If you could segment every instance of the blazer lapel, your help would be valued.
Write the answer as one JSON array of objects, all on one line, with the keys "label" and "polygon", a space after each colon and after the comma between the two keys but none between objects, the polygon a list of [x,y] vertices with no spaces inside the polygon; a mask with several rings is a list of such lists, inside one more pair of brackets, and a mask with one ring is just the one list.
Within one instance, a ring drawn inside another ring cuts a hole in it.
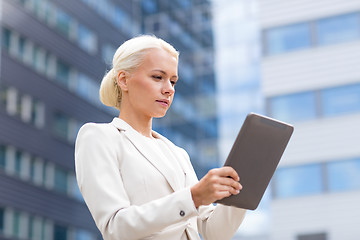
[{"label": "blazer lapel", "polygon": [[131,142],[136,148],[166,179],[171,187],[175,191],[181,187],[177,181],[175,177],[166,164],[166,159],[162,161],[160,158],[161,156],[155,152],[156,151],[150,147],[142,138],[142,136],[128,124],[124,121],[118,118],[114,118],[111,123],[121,131],[123,131],[124,134]]},{"label": "blazer lapel", "polygon": [[183,160],[183,155],[177,148],[177,146],[165,137],[158,133],[154,131],[154,132],[157,137],[162,139],[166,144],[170,150],[173,154],[172,154],[174,158],[179,164],[183,172],[185,179],[185,184],[183,187],[187,186],[186,185],[187,180],[187,176],[189,168],[187,166],[187,162]]}]

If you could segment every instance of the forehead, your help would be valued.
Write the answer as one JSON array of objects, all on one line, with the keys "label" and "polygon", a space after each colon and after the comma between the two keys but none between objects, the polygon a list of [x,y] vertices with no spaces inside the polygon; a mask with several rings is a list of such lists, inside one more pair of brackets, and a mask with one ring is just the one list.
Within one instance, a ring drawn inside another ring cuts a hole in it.
[{"label": "forehead", "polygon": [[177,71],[177,67],[178,63],[176,58],[167,51],[163,49],[150,49],[145,56],[144,60],[142,64],[143,67],[152,68],[159,68],[163,70],[173,71]]}]

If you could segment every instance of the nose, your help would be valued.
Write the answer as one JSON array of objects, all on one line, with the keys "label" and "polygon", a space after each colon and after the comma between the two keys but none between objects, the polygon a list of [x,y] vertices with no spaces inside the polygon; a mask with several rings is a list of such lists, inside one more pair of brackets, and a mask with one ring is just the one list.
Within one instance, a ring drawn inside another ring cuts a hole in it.
[{"label": "nose", "polygon": [[162,90],[162,94],[166,95],[164,94],[166,94],[170,96],[174,94],[175,90],[175,89],[173,85],[169,79],[168,81],[164,81],[164,82]]}]

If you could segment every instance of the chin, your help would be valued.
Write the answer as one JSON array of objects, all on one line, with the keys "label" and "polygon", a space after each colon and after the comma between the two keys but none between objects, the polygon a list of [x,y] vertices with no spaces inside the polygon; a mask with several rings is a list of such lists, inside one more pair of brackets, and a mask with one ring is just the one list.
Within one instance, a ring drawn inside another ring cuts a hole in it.
[{"label": "chin", "polygon": [[165,116],[166,115],[166,111],[162,113],[155,113],[153,116],[153,118],[161,118]]}]

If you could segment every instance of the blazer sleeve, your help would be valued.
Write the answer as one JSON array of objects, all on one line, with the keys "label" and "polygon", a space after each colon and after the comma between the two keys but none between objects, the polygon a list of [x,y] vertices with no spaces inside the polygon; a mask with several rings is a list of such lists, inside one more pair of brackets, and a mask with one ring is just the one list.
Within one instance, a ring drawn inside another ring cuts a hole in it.
[{"label": "blazer sleeve", "polygon": [[[228,239],[232,239],[238,229],[244,218],[246,213],[245,209],[227,206],[221,204],[213,205],[211,204],[207,206],[200,206],[198,209],[199,215],[197,219],[197,223],[199,231],[203,239],[209,240]],[[185,157],[188,161],[187,162],[189,168],[193,170],[191,175],[192,179],[192,186],[198,182],[198,179],[192,166],[188,155],[185,150],[182,149]]]},{"label": "blazer sleeve", "polygon": [[106,240],[140,239],[162,230],[166,227],[188,219],[198,215],[198,212],[194,205],[191,195],[190,188],[182,189],[162,198],[147,203],[139,206],[131,205],[122,181],[117,158],[121,155],[115,143],[120,143],[115,140],[119,133],[117,129],[110,125],[89,123],[83,126],[80,130],[77,137],[75,149],[75,160],[76,176],[80,190],[97,226]]}]

